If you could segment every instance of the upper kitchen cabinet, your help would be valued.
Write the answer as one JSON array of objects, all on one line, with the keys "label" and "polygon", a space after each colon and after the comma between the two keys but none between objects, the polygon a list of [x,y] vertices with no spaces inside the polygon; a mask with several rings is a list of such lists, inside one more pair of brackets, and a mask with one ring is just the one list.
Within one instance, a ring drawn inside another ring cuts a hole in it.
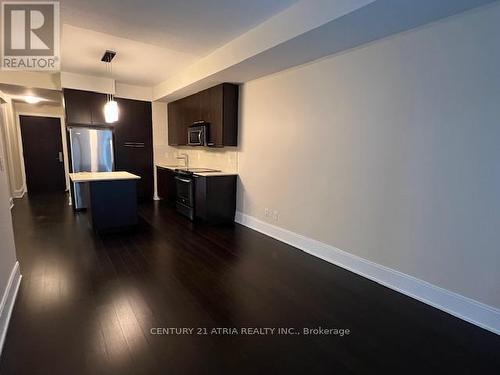
[{"label": "upper kitchen cabinet", "polygon": [[169,103],[167,108],[168,112],[168,144],[172,146],[185,145],[187,144],[187,132],[182,130],[186,129],[185,126],[180,126],[185,123],[183,116],[182,105],[181,99],[176,101]]},{"label": "upper kitchen cabinet", "polygon": [[200,109],[199,96],[196,94],[189,96],[168,104],[168,139],[169,145],[175,146],[182,145],[187,145],[187,133],[188,127],[197,121],[200,121]]},{"label": "upper kitchen cabinet", "polygon": [[209,123],[208,138],[208,146],[222,147],[225,146],[237,146],[238,122],[238,97],[239,89],[237,85],[227,83],[223,83],[203,91],[198,94],[200,97],[200,119]]},{"label": "upper kitchen cabinet", "polygon": [[63,89],[66,118],[66,122],[70,125],[89,125],[96,126],[105,125],[104,112],[103,108],[106,102],[106,94],[92,92],[72,89]]},{"label": "upper kitchen cabinet", "polygon": [[92,97],[91,105],[90,107],[91,111],[91,115],[92,125],[110,125],[105,122],[104,107],[107,101],[107,95],[100,93],[95,93]]},{"label": "upper kitchen cabinet", "polygon": [[121,98],[116,98],[119,110],[119,120],[114,125],[116,141],[119,143],[143,143],[148,146],[152,146],[152,141],[151,104],[150,102]]},{"label": "upper kitchen cabinet", "polygon": [[233,146],[237,146],[238,120],[238,97],[239,89],[237,85],[227,83],[223,83],[185,98],[172,102],[168,104],[168,136],[169,145],[187,145],[187,128],[195,122],[203,121],[208,123],[208,138],[207,145],[215,147]]},{"label": "upper kitchen cabinet", "polygon": [[83,124],[87,125],[92,124],[90,107],[92,99],[88,92],[84,91],[69,89],[63,89],[64,100],[64,104],[66,115],[66,122],[69,124]]}]

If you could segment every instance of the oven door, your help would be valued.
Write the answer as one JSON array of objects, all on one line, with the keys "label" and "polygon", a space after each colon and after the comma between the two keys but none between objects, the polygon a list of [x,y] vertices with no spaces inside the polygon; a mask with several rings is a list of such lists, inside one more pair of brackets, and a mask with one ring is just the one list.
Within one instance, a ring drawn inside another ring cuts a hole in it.
[{"label": "oven door", "polygon": [[181,214],[187,217],[191,220],[194,220],[194,183],[193,179],[189,177],[175,175],[176,187],[176,210]]},{"label": "oven door", "polygon": [[181,203],[189,207],[193,207],[194,193],[193,184],[193,180],[188,177],[179,176],[175,176],[176,186],[177,198],[177,202]]}]

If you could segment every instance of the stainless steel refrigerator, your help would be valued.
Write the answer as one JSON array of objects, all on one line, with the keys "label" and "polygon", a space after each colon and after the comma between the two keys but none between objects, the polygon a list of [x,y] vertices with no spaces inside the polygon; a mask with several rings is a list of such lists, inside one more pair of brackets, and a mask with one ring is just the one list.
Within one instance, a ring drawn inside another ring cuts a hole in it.
[{"label": "stainless steel refrigerator", "polygon": [[[79,127],[73,127],[69,129],[72,172],[108,172],[114,170],[113,133],[108,129],[98,129]],[[83,209],[87,207],[81,183],[73,183],[74,193],[74,201],[75,209]]]}]

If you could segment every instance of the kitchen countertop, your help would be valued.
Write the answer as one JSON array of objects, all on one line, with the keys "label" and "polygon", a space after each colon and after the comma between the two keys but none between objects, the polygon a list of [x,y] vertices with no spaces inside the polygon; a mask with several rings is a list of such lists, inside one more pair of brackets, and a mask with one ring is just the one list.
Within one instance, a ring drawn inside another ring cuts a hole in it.
[{"label": "kitchen countertop", "polygon": [[87,172],[69,173],[70,179],[74,182],[85,182],[102,181],[123,180],[127,180],[140,179],[141,177],[128,172],[120,171],[115,171],[113,172]]},{"label": "kitchen countertop", "polygon": [[[193,175],[198,176],[206,177],[209,176],[225,176],[238,175],[238,173],[234,172],[221,171],[219,172],[193,172]],[[160,163],[156,163],[156,166],[162,168],[169,169],[173,171],[175,171],[175,169],[182,169],[186,168],[182,166],[177,166],[164,164]],[[192,168],[196,168],[198,167],[194,167]],[[206,168],[209,169],[211,168]]]}]

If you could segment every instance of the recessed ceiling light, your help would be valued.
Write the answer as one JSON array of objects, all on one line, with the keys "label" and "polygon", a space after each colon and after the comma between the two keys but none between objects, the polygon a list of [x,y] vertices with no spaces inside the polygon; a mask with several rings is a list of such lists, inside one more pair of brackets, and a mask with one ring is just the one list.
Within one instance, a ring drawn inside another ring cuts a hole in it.
[{"label": "recessed ceiling light", "polygon": [[38,97],[32,96],[25,96],[24,99],[26,103],[33,104],[39,103],[42,99]]}]

